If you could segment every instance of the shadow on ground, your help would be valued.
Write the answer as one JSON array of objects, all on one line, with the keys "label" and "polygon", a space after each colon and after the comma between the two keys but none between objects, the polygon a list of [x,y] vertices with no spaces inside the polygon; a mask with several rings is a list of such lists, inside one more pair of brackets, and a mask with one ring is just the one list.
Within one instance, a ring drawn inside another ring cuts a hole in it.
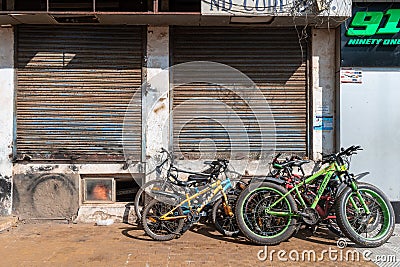
[{"label": "shadow on ground", "polygon": [[[324,227],[318,228],[315,230],[311,228],[303,226],[296,234],[289,239],[295,238],[303,240],[308,242],[317,244],[321,245],[336,246],[337,241],[339,237]],[[232,237],[224,236],[216,230],[213,224],[209,223],[197,223],[192,226],[189,231],[194,233],[208,237],[213,239],[226,242],[230,242],[238,244],[250,245],[254,245],[249,241],[241,234],[237,237]],[[122,234],[127,237],[139,240],[148,241],[152,241],[152,239],[146,235],[141,225],[136,223],[132,224],[127,224],[126,222],[126,227],[122,228]],[[353,247],[355,245],[349,244],[349,247]]]}]

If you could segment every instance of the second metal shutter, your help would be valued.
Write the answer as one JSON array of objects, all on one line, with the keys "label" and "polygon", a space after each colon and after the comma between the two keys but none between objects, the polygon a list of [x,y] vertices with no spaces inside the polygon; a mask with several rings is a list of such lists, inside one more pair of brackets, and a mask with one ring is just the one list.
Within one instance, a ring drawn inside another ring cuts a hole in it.
[{"label": "second metal shutter", "polygon": [[42,160],[70,160],[88,162],[123,160],[122,129],[126,109],[133,95],[137,93],[133,103],[130,122],[137,131],[129,144],[131,150],[138,151],[134,158],[140,161],[141,153],[141,96],[140,89],[142,78],[143,40],[143,27],[122,27],[72,26],[67,27],[53,26],[19,26],[17,33],[17,80],[18,86],[16,98],[17,126],[16,144],[17,148],[17,159]]},{"label": "second metal shutter", "polygon": [[[307,44],[303,41],[300,46],[297,32],[292,28],[282,28],[276,29],[268,28],[202,27],[176,27],[171,30],[173,64],[195,61],[214,61],[236,68],[251,78],[261,90],[270,105],[275,122],[276,130],[276,150],[281,152],[303,154],[308,154],[307,141]],[[185,110],[173,112],[173,128],[174,150],[178,150],[188,158],[198,153],[199,141],[209,138],[213,140],[216,146],[222,150],[227,149],[230,143],[223,135],[219,126],[197,120],[190,124],[186,124],[190,117],[195,117],[199,115],[199,110]],[[225,102],[229,102],[229,96],[216,95],[215,89],[199,84],[191,84],[187,86],[182,86],[173,89],[173,109],[190,98],[216,97]],[[257,159],[257,137],[250,134],[251,151]],[[246,114],[238,114],[245,119]],[[210,69],[210,75],[214,74]]]}]

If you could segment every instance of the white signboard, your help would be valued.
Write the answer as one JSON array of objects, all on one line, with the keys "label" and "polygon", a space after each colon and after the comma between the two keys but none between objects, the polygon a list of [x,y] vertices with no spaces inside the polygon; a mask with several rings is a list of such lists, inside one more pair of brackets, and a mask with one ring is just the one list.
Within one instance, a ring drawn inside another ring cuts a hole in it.
[{"label": "white signboard", "polygon": [[311,1],[285,0],[201,0],[201,15],[215,15],[238,16],[306,16],[311,14],[321,16],[343,16],[347,17],[351,16],[351,7],[352,3],[351,0]]},{"label": "white signboard", "polygon": [[277,1],[273,0],[202,0],[202,14],[213,15],[271,15],[279,13],[288,13],[293,6],[293,0],[281,0]]}]

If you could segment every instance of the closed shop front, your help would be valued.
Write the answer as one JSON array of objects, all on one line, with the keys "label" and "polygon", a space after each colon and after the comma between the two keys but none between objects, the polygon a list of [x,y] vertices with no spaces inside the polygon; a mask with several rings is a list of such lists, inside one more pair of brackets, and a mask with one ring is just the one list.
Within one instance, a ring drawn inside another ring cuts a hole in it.
[{"label": "closed shop front", "polygon": [[340,146],[345,147],[355,144],[362,146],[364,150],[354,157],[351,163],[353,173],[371,172],[361,180],[370,183],[376,186],[386,194],[391,202],[396,214],[395,221],[400,223],[400,184],[398,180],[398,170],[387,166],[397,166],[400,160],[400,130],[400,114],[399,105],[400,93],[399,89],[400,77],[400,28],[397,27],[400,19],[400,3],[386,2],[363,3],[362,1],[358,1],[353,7],[353,16],[341,26],[341,65],[340,88]]},{"label": "closed shop front", "polygon": [[[202,170],[204,160],[226,158],[237,175],[266,175],[271,154],[280,152],[318,159],[321,153],[330,153],[335,146],[334,116],[335,74],[335,30],[351,13],[351,1],[332,1],[328,4],[273,1],[268,5],[238,1],[162,1],[133,3],[103,2],[18,0],[3,4],[0,19],[0,74],[3,96],[0,108],[3,114],[0,150],[1,167],[0,180],[6,184],[6,203],[0,212],[31,218],[76,218],[83,221],[95,221],[105,213],[119,220],[129,213],[127,204],[132,202],[140,183],[157,177],[154,167],[160,159],[159,151],[162,147],[174,153],[177,166],[195,171]],[[330,127],[320,127],[319,112],[329,111]],[[187,83],[178,83],[182,76],[201,73],[203,79],[189,79]],[[187,69],[178,67],[196,62]]]},{"label": "closed shop front", "polygon": [[[17,90],[16,95],[16,149],[15,154],[18,160],[60,161],[91,162],[123,161],[122,130],[126,108],[134,94],[138,92],[142,82],[142,66],[144,46],[144,27],[108,26],[81,26],[21,26],[17,28],[16,47]],[[137,97],[132,103],[135,108],[131,109],[130,122],[137,130],[129,143],[130,149],[138,152],[134,160],[141,160],[141,98]]]},{"label": "closed shop front", "polygon": [[[308,140],[308,99],[307,58],[308,46],[305,41],[299,42],[298,32],[293,28],[217,27],[173,27],[171,33],[172,64],[176,64],[194,61],[211,61],[225,64],[238,70],[247,75],[257,86],[261,92],[255,102],[263,106],[263,98],[267,100],[275,122],[275,131],[274,136],[261,133],[260,129],[263,125],[263,120],[272,119],[268,114],[260,114],[258,123],[252,123],[251,108],[240,102],[240,97],[234,92],[228,92],[212,84],[200,83],[194,83],[173,87],[173,136],[174,150],[179,152],[187,158],[197,158],[199,153],[199,145],[206,151],[215,148],[217,152],[226,152],[230,153],[234,150],[241,150],[241,144],[247,143],[251,158],[256,159],[259,154],[261,142],[273,142],[265,139],[275,139],[276,151],[304,155],[309,153]],[[244,125],[240,126],[230,123],[226,110],[227,105]],[[200,102],[204,102],[202,106],[190,105],[184,108],[178,108],[191,99]],[[208,102],[210,98],[227,104],[216,106]],[[228,134],[227,124],[229,128],[232,134]],[[245,133],[239,128],[244,126]],[[226,126],[221,124],[226,119]],[[210,75],[214,74],[211,69]]]}]

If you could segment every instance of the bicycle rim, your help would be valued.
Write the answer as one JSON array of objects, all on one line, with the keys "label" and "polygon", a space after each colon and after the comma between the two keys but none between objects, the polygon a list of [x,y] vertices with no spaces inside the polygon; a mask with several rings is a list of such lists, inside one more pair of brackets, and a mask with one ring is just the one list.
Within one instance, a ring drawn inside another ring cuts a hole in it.
[{"label": "bicycle rim", "polygon": [[[256,235],[263,238],[268,237],[270,238],[277,237],[286,232],[291,223],[291,216],[276,216],[267,214],[265,210],[284,195],[282,193],[272,188],[263,187],[255,190],[251,193],[243,203],[241,210],[243,211],[243,217],[247,228]],[[277,204],[271,211],[291,212],[290,202],[285,198]]]},{"label": "bicycle rim", "polygon": [[[183,225],[183,219],[169,220],[160,220],[160,217],[166,213],[174,207],[174,206],[163,202],[155,201],[150,203],[146,213],[142,215],[144,215],[143,221],[145,221],[147,227],[151,232],[151,237],[173,236],[179,233]],[[181,215],[181,212],[176,212],[176,215]]]},{"label": "bicycle rim", "polygon": [[353,232],[363,238],[371,241],[379,239],[387,234],[391,227],[390,221],[391,221],[390,211],[388,206],[384,199],[380,195],[374,191],[369,189],[360,189],[359,191],[370,211],[369,215],[364,214],[360,214],[350,201],[350,197],[352,197],[358,208],[362,207],[361,203],[355,193],[351,193],[345,200],[346,206],[345,213],[345,217]]}]

